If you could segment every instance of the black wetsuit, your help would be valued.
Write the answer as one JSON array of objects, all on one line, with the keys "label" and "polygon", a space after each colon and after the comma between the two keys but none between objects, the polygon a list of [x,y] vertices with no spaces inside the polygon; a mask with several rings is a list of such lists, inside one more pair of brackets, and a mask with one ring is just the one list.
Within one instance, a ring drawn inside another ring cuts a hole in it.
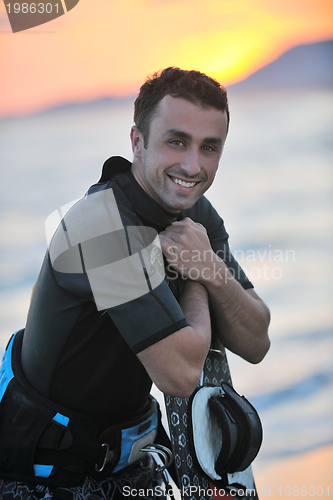
[{"label": "black wetsuit", "polygon": [[[26,326],[22,349],[22,368],[27,378],[34,388],[50,399],[62,405],[99,418],[109,416],[114,419],[140,411],[151,387],[151,381],[135,353],[187,325],[179,305],[165,282],[148,294],[125,304],[102,311],[97,311],[89,281],[84,274],[61,273],[54,270],[47,253],[35,288]],[[120,187],[131,207],[124,215],[122,199],[117,201],[123,224],[129,226],[136,225],[138,216],[144,225],[154,227],[158,232],[163,230],[175,220],[180,220],[187,216],[206,227],[214,251],[222,250],[229,267],[233,267],[236,276],[245,288],[252,286],[228,252],[227,235],[222,220],[204,196],[190,209],[177,215],[166,212],[142,190],[129,170],[130,163],[122,159],[114,159],[108,163],[109,172],[105,177],[112,176],[113,168],[124,169],[126,173],[116,175],[113,180],[101,183],[90,188],[89,193],[112,188],[116,198]]]},{"label": "black wetsuit", "polygon": [[[169,277],[147,293],[130,301],[107,308],[97,307],[92,287],[83,263],[81,272],[61,272],[50,258],[51,252],[47,252],[35,287],[29,312],[22,345],[22,369],[29,383],[40,393],[54,402],[97,419],[101,427],[106,426],[111,422],[138,415],[146,401],[151,388],[152,381],[135,354],[188,324],[175,297],[175,289],[179,288],[179,279],[173,280],[169,272]],[[202,197],[192,208],[175,215],[166,211],[147,195],[135,180],[130,170],[131,164],[122,158],[115,157],[108,160],[104,165],[101,181],[89,189],[88,195],[96,194],[111,188],[116,200],[122,224],[125,228],[142,225],[152,227],[159,233],[174,221],[189,217],[206,228],[213,250],[221,256],[244,289],[253,287],[230,253],[227,234],[222,220],[206,198]],[[55,233],[54,242],[60,242],[59,230],[68,238],[66,220],[75,217],[75,207]],[[94,210],[84,215],[94,226]],[[73,227],[81,227],[83,215],[77,225],[73,221]],[[102,242],[107,243],[107,235],[102,235]],[[86,203],[83,198],[78,204]]]}]

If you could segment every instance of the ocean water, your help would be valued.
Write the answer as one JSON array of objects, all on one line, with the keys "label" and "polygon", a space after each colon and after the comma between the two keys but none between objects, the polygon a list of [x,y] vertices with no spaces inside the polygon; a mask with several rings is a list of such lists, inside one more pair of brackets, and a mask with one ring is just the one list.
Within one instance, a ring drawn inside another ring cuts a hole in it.
[{"label": "ocean water", "polygon": [[[247,93],[230,92],[231,128],[216,180],[207,195],[225,221],[232,250],[254,284],[257,292],[269,305],[272,315],[270,333],[272,345],[265,359],[259,365],[250,365],[230,352],[228,356],[235,388],[252,402],[260,413],[264,428],[264,443],[255,464],[263,468],[277,459],[296,454],[333,442],[333,332],[332,293],[333,273],[331,260],[333,241],[332,193],[333,189],[333,90],[326,88],[304,88]],[[0,121],[1,152],[0,215],[0,349],[3,350],[11,333],[24,326],[32,287],[36,279],[46,248],[44,228],[45,219],[57,208],[82,196],[90,185],[99,180],[103,160],[113,155],[122,155],[131,159],[129,133],[132,122],[132,99],[124,101],[66,108],[29,116]]]}]

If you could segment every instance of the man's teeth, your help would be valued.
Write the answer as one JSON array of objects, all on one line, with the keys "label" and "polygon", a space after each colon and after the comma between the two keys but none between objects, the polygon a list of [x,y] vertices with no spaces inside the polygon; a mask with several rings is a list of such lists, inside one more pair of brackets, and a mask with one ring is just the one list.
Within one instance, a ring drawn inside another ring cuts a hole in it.
[{"label": "man's teeth", "polygon": [[171,178],[175,183],[180,185],[184,187],[194,187],[196,183],[197,182],[186,182],[176,178],[172,177]]}]

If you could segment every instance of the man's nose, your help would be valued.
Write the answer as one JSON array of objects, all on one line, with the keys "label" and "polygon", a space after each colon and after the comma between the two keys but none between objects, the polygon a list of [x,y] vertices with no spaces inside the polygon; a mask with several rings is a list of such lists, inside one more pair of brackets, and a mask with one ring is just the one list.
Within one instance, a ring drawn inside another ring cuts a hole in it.
[{"label": "man's nose", "polygon": [[199,173],[201,169],[200,164],[200,160],[198,152],[194,150],[189,150],[186,155],[182,164],[183,169],[188,175],[193,177]]}]

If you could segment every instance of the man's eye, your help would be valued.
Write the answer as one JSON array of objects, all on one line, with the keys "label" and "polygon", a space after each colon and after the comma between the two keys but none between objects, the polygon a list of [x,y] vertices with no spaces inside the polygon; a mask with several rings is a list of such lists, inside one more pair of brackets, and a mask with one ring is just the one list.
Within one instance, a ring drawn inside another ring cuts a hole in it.
[{"label": "man's eye", "polygon": [[182,141],[178,140],[173,140],[169,142],[172,144],[178,146],[183,146],[184,144]]},{"label": "man's eye", "polygon": [[203,150],[209,152],[213,152],[217,150],[212,146],[206,145],[205,145],[202,148]]}]

